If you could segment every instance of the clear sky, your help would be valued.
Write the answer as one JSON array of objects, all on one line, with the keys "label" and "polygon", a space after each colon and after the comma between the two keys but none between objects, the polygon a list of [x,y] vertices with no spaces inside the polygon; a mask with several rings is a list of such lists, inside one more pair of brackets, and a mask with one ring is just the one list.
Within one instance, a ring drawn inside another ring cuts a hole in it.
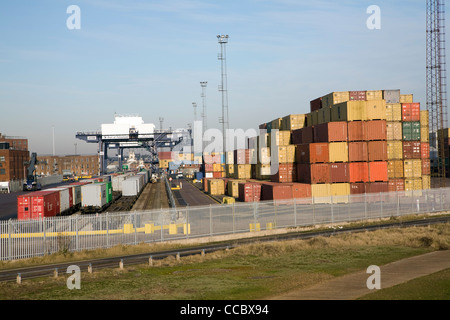
[{"label": "clear sky", "polygon": [[[30,150],[39,154],[52,154],[52,126],[54,126],[56,154],[73,154],[77,143],[77,153],[95,153],[98,147],[76,139],[76,131],[99,131],[102,123],[113,123],[115,114],[138,114],[147,123],[153,123],[159,127],[159,117],[164,117],[164,127],[186,127],[194,118],[192,102],[198,102],[198,116],[202,105],[200,81],[207,81],[206,100],[209,127],[220,128],[221,94],[218,89],[221,79],[220,62],[217,58],[220,48],[216,35],[229,34],[227,47],[228,95],[231,128],[249,129],[284,115],[309,112],[309,101],[334,91],[400,89],[402,93],[411,93],[426,109],[426,49],[426,0],[395,1],[381,0],[374,1],[232,0],[70,0],[16,0],[0,2],[0,131],[3,135],[28,137]],[[380,29],[368,29],[366,22],[370,16],[366,9],[371,5],[377,5],[381,10]],[[73,15],[66,10],[71,4],[80,7],[80,29],[69,29],[65,21]]]}]

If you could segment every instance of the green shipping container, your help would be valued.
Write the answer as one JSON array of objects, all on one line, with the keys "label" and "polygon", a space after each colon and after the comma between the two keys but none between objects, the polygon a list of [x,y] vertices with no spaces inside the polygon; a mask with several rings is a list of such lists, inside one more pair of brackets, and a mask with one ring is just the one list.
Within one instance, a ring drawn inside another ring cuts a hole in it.
[{"label": "green shipping container", "polygon": [[268,122],[266,125],[266,127],[267,133],[271,133],[272,127],[272,122]]},{"label": "green shipping container", "polygon": [[108,203],[112,202],[112,196],[113,198],[112,189],[112,182],[95,182],[98,184],[105,184],[106,186],[106,203]]},{"label": "green shipping container", "polygon": [[421,129],[420,122],[403,122],[403,140],[406,141],[420,141],[421,137]]}]

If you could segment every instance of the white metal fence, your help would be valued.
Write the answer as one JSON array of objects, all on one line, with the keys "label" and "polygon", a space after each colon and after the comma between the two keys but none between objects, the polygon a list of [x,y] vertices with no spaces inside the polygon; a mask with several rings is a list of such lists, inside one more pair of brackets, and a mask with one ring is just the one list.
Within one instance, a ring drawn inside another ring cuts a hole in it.
[{"label": "white metal fence", "polygon": [[425,190],[355,195],[336,197],[243,203],[197,207],[175,208],[148,211],[90,215],[78,215],[66,217],[46,218],[42,220],[24,221],[12,220],[0,222],[0,260],[13,260],[66,251],[76,251],[110,247],[120,244],[128,245],[142,243],[161,242],[169,240],[185,239],[282,228],[326,224],[337,224],[347,222],[386,218],[414,214],[448,211],[450,207],[450,188]]}]

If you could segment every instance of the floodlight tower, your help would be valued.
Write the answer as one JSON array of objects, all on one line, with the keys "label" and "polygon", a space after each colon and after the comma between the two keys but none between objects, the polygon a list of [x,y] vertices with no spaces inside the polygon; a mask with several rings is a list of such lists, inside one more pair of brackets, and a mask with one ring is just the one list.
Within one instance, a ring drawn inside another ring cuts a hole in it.
[{"label": "floodlight tower", "polygon": [[163,117],[159,117],[160,125],[160,131],[163,131],[163,126],[164,118]]},{"label": "floodlight tower", "polygon": [[194,110],[194,122],[197,121],[197,113],[196,108],[197,110],[197,104],[196,102],[192,102],[192,103]]},{"label": "floodlight tower", "polygon": [[207,120],[206,103],[206,96],[205,92],[207,84],[206,80],[205,82],[200,82],[201,88],[202,86],[202,91],[201,95],[203,103],[203,110],[202,114],[203,124],[203,130],[206,130],[207,128]]},{"label": "floodlight tower", "polygon": [[447,128],[447,96],[446,89],[447,85],[446,74],[445,33],[445,9],[443,0],[427,0],[426,42],[426,72],[427,76],[426,80],[427,88],[426,92],[427,108],[429,112],[429,124],[431,136],[429,145],[437,150],[437,157],[433,160],[437,162],[438,175],[440,178],[440,187],[445,187],[446,172],[445,161],[444,135],[442,130]]},{"label": "floodlight tower", "polygon": [[218,41],[221,47],[221,52],[218,56],[218,58],[221,62],[221,84],[218,90],[222,92],[222,116],[219,121],[222,123],[223,135],[223,152],[227,151],[226,146],[227,137],[226,134],[229,128],[228,107],[227,81],[226,55],[226,45],[228,42],[229,35],[217,35]]}]

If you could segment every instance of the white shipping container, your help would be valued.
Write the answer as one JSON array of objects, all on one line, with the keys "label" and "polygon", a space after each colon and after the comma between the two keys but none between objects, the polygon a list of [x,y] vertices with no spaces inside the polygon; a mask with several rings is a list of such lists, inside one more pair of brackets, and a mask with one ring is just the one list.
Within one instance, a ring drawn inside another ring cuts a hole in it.
[{"label": "white shipping container", "polygon": [[81,205],[81,185],[71,185],[73,197],[73,206]]},{"label": "white shipping container", "polygon": [[130,177],[123,181],[122,186],[122,196],[137,196],[139,193],[139,177],[135,176],[131,177]]},{"label": "white shipping container", "polygon": [[124,174],[125,175],[113,176],[112,179],[112,187],[113,191],[122,191],[122,185],[123,181],[129,176]]},{"label": "white shipping container", "polygon": [[106,196],[107,198],[106,189],[106,184],[102,184],[93,184],[83,185],[81,189],[82,197],[82,207],[90,207],[101,208],[106,205],[107,201]]}]

